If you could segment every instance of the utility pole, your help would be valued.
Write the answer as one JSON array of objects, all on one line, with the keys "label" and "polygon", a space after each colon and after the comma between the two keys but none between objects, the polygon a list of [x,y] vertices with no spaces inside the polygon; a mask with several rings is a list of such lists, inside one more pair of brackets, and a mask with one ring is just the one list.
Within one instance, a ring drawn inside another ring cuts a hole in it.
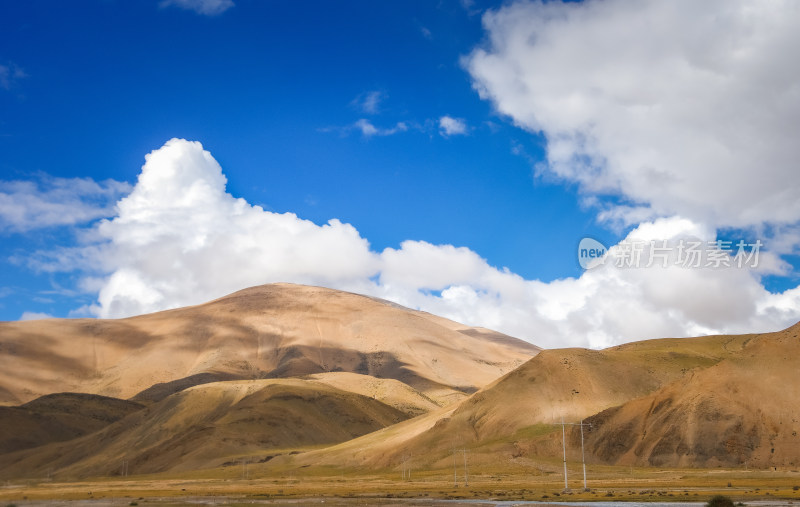
[{"label": "utility pole", "polygon": [[456,454],[456,450],[454,446],[453,451],[454,472],[454,488],[457,487],[457,467]]},{"label": "utility pole", "polygon": [[404,454],[402,460],[402,479],[411,481],[411,458],[413,457],[413,453],[410,452],[408,455]]},{"label": "utility pole", "polygon": [[563,489],[567,490],[568,488],[567,469],[566,458],[565,435],[565,424],[562,417],[561,421],[562,429],[562,437],[563,459],[564,476],[565,488]]},{"label": "utility pole", "polygon": [[468,479],[467,455],[467,450],[464,448],[462,450],[464,457],[464,465],[465,473],[464,471],[465,477],[465,487],[469,486]]},{"label": "utility pole", "polygon": [[458,487],[457,474],[457,452],[461,452],[463,454],[464,466],[464,474],[465,486],[469,486],[468,477],[468,469],[467,454],[468,450],[465,448],[459,449],[453,448],[454,482],[454,487]]},{"label": "utility pole", "polygon": [[583,467],[583,475],[584,491],[588,490],[587,483],[586,472],[585,455],[584,448],[583,423],[582,419],[580,423],[581,439],[582,465]]}]

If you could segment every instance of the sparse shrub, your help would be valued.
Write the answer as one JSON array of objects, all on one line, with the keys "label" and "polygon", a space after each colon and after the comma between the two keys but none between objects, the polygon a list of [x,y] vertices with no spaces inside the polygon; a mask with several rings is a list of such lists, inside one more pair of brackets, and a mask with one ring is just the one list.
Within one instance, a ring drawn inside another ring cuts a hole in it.
[{"label": "sparse shrub", "polygon": [[5,506],[7,507],[17,507],[16,504],[10,503]]},{"label": "sparse shrub", "polygon": [[134,501],[133,501],[128,504],[131,506],[138,506],[138,502]]},{"label": "sparse shrub", "polygon": [[794,490],[792,491],[796,491],[800,490],[800,486],[795,485],[795,487],[794,485],[792,489]]},{"label": "sparse shrub", "polygon": [[706,505],[708,507],[734,507],[733,501],[728,497],[721,495],[717,495],[712,497]]}]

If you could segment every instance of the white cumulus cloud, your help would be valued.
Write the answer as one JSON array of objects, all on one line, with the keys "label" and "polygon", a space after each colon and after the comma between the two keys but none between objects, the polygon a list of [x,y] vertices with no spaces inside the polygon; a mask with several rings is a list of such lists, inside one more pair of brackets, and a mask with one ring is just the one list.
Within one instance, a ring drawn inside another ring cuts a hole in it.
[{"label": "white cumulus cloud", "polygon": [[540,169],[579,185],[586,194],[623,196],[635,205],[608,211],[604,218],[635,224],[645,216],[682,216],[718,227],[747,227],[800,221],[800,173],[797,169],[796,131],[800,121],[800,62],[795,53],[800,44],[800,3],[792,1],[712,0],[641,1],[607,0],[577,3],[518,1],[484,15],[483,22],[489,40],[463,60],[480,95],[524,129],[543,133],[547,140],[547,164]]},{"label": "white cumulus cloud", "polygon": [[[198,143],[175,139],[149,154],[133,191],[117,203],[115,217],[100,221],[95,231],[99,242],[56,253],[61,259],[56,269],[83,271],[83,287],[98,293],[97,305],[82,310],[103,317],[119,317],[200,303],[249,286],[280,281],[320,285],[374,295],[471,324],[493,328],[547,347],[570,346],[604,346],[642,338],[779,329],[800,320],[800,288],[772,295],[760,283],[758,269],[617,268],[613,262],[590,270],[580,276],[543,283],[493,266],[468,248],[410,240],[376,253],[353,226],[332,220],[322,226],[288,213],[272,213],[226,193],[227,180],[215,159]],[[628,236],[640,240],[693,237],[714,240],[714,230],[687,219],[675,217],[643,223]],[[101,267],[103,272],[91,272],[92,265]]]},{"label": "white cumulus cloud", "polygon": [[440,134],[444,136],[463,135],[468,132],[467,124],[463,119],[450,117],[452,116],[445,115],[439,118],[439,128]]},{"label": "white cumulus cloud", "polygon": [[106,241],[103,247],[87,253],[104,265],[113,265],[113,271],[99,291],[97,314],[105,317],[127,315],[196,303],[246,287],[271,281],[288,280],[320,285],[345,285],[370,277],[376,270],[376,260],[367,243],[352,226],[333,220],[320,226],[289,213],[281,214],[269,212],[230,195],[225,191],[226,180],[218,163],[199,143],[174,139],[149,155],[132,192],[117,204],[118,215],[99,224],[97,233]]},{"label": "white cumulus cloud", "polygon": [[[467,323],[497,329],[547,347],[576,346],[602,347],[644,338],[677,337],[728,332],[744,332],[782,329],[800,320],[800,289],[792,289],[780,294],[771,294],[762,286],[757,270],[742,268],[686,268],[669,263],[666,268],[646,268],[646,255],[639,267],[619,267],[613,261],[585,272],[578,278],[566,278],[547,283],[525,279],[509,271],[495,268],[469,249],[405,241],[400,249],[383,251],[380,283],[374,287],[377,295]],[[630,233],[625,241],[648,242],[684,238],[714,239],[714,232],[687,219],[675,217],[644,223]],[[763,262],[768,263],[770,255],[762,252]],[[612,253],[622,246],[612,246]]]}]

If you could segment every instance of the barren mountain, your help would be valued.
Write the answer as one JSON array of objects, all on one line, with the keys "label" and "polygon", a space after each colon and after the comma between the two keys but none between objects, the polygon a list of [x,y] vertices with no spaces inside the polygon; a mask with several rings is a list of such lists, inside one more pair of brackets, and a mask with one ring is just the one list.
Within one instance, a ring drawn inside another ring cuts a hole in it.
[{"label": "barren mountain", "polygon": [[[791,448],[786,440],[797,429],[798,412],[790,408],[800,401],[797,383],[779,392],[779,378],[796,378],[798,341],[793,328],[782,333],[654,340],[632,343],[603,350],[567,349],[545,350],[519,368],[453,406],[337,446],[298,457],[298,463],[314,462],[396,467],[405,453],[413,452],[421,466],[440,466],[451,457],[452,447],[470,447],[474,462],[496,463],[516,459],[556,458],[561,452],[561,421],[574,424],[585,418],[594,425],[591,432],[587,427],[587,451],[594,462],[687,465],[718,464],[736,453],[732,449],[780,441],[795,460],[800,453],[796,443]],[[578,428],[568,430],[570,449],[580,449],[580,433]],[[662,411],[657,418],[646,416],[652,410]],[[764,449],[747,455],[763,457]]]},{"label": "barren mountain", "polygon": [[784,331],[756,336],[744,343],[741,351],[711,367],[691,374],[651,394],[607,410],[587,420],[594,426],[587,434],[587,447],[599,462],[609,463],[667,466],[738,466],[746,463],[754,467],[777,466],[797,466],[800,462],[800,362],[800,323]]},{"label": "barren mountain", "polygon": [[65,319],[0,323],[0,404],[19,404],[46,394],[69,391],[125,398],[136,396],[143,402],[157,401],[188,386],[220,380],[273,378],[341,371],[397,379],[442,405],[462,398],[523,363],[540,350],[536,346],[494,332],[469,327],[422,312],[410,310],[382,300],[329,289],[287,284],[273,284],[247,289],[205,304],[119,320]]},{"label": "barren mountain", "polygon": [[[474,328],[373,298],[320,288],[279,284],[251,288],[203,305],[121,320],[59,320],[0,324],[0,393],[9,403],[54,390],[82,391],[93,395],[52,395],[19,407],[6,407],[0,414],[16,428],[31,426],[34,438],[24,442],[12,431],[0,460],[0,478],[39,477],[51,472],[60,478],[115,475],[124,461],[132,474],[228,467],[246,460],[261,468],[287,471],[295,467],[397,468],[406,456],[415,456],[415,468],[449,468],[455,448],[470,449],[470,460],[477,467],[516,466],[556,463],[561,453],[561,421],[572,424],[583,421],[588,463],[670,466],[796,466],[800,459],[800,386],[797,382],[800,324],[779,333],[640,341],[603,350],[567,349],[540,351],[536,347],[485,329]],[[580,430],[574,425],[566,430],[571,460],[580,448]],[[67,413],[75,407],[86,409],[80,418]],[[95,394],[115,394],[131,401],[100,397]]]}]

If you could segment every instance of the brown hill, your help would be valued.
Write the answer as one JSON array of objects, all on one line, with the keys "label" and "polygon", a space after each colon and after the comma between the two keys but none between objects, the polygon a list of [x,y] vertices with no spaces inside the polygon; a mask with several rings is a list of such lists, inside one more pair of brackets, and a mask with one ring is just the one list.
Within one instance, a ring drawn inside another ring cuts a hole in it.
[{"label": "brown hill", "polygon": [[[36,390],[74,385],[89,392],[122,393],[147,407],[77,439],[0,455],[0,478],[41,476],[52,468],[60,478],[118,474],[120,462],[127,461],[130,473],[150,473],[224,466],[244,460],[261,463],[260,469],[318,466],[372,468],[399,467],[405,456],[413,454],[418,469],[451,466],[453,447],[470,449],[470,461],[479,468],[499,465],[558,467],[561,450],[561,420],[572,424],[584,419],[587,462],[663,466],[796,466],[800,460],[800,386],[797,382],[800,324],[778,333],[642,341],[602,350],[566,349],[544,351],[492,331],[467,326],[375,299],[326,289],[280,284],[252,288],[204,305],[117,321],[52,321],[0,324],[0,396],[24,400]],[[567,434],[571,461],[580,450],[580,432],[573,427]],[[517,369],[512,366],[534,355]]]},{"label": "brown hill", "polygon": [[593,425],[592,431],[586,433],[587,448],[598,461],[609,463],[668,466],[737,466],[747,463],[753,467],[800,465],[800,363],[800,324],[781,332],[760,335],[747,342],[741,352],[713,366],[685,377],[651,394],[605,411],[587,420]]},{"label": "brown hill", "polygon": [[[755,335],[717,336],[686,339],[662,339],[632,343],[603,350],[567,349],[545,350],[525,364],[456,405],[346,443],[297,458],[298,463],[347,463],[354,466],[393,466],[400,462],[404,453],[413,452],[421,465],[438,466],[450,458],[453,446],[471,448],[474,461],[497,462],[517,458],[555,458],[561,451],[560,420],[574,423],[608,409],[652,394],[678,381],[722,372],[722,364],[734,359],[747,363],[746,356]],[[575,448],[575,438],[579,447],[579,433],[573,432],[570,447]],[[620,425],[612,421],[608,426],[611,432]],[[759,407],[754,398],[752,407]]]},{"label": "brown hill", "polygon": [[129,401],[88,394],[74,393],[61,393],[44,396],[18,407],[0,407],[0,454],[36,447],[50,443],[70,440],[99,430],[143,408],[143,405]]},{"label": "brown hill", "polygon": [[124,398],[136,396],[143,402],[154,402],[191,385],[227,379],[278,378],[339,371],[398,379],[441,405],[461,399],[537,354],[538,347],[497,333],[469,327],[422,312],[413,311],[382,300],[329,289],[286,284],[273,284],[247,289],[206,304],[120,320],[66,319],[0,323],[0,403],[14,404],[55,392],[74,391]]},{"label": "brown hill", "polygon": [[[95,433],[70,441],[0,456],[0,477],[40,477],[49,471],[56,478],[117,475],[125,461],[131,474],[186,470],[219,466],[237,462],[245,457],[251,461],[267,460],[277,453],[313,446],[328,445],[348,440],[407,419],[408,415],[376,399],[338,389],[320,380],[270,379],[266,380],[219,382],[196,386],[179,392]],[[405,400],[404,396],[387,396],[389,403]]]}]

